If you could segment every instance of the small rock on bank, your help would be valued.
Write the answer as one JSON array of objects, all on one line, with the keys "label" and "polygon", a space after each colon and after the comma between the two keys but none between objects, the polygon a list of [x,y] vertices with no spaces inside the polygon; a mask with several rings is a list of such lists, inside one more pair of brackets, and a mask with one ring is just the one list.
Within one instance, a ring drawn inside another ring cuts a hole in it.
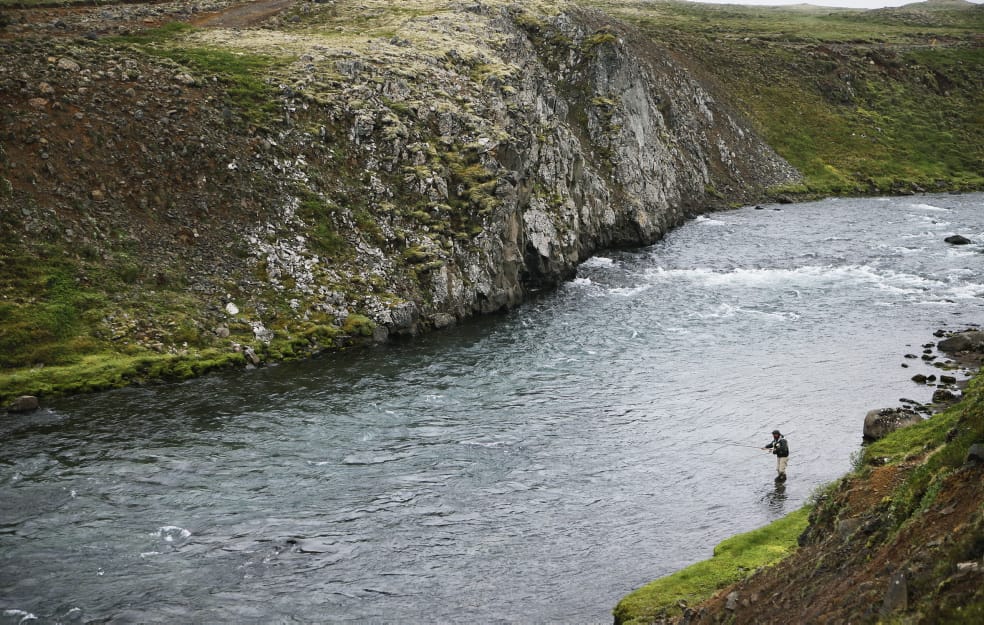
[{"label": "small rock on bank", "polygon": [[953,354],[961,352],[980,352],[984,351],[984,332],[975,330],[952,334],[938,343],[937,347],[940,351]]},{"label": "small rock on bank", "polygon": [[896,430],[921,422],[924,418],[910,408],[884,408],[869,411],[865,416],[863,432],[864,441],[871,442],[881,439]]},{"label": "small rock on bank", "polygon": [[31,412],[39,408],[39,401],[37,397],[28,395],[18,397],[7,407],[7,411],[13,413],[20,413]]}]

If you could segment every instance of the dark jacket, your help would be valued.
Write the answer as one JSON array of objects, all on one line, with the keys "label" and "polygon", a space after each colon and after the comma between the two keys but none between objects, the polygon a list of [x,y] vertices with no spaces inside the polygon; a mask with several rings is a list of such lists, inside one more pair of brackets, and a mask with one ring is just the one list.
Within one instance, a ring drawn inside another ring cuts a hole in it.
[{"label": "dark jacket", "polygon": [[765,446],[768,449],[773,449],[772,453],[780,457],[789,457],[789,452],[788,443],[784,437],[781,437]]}]

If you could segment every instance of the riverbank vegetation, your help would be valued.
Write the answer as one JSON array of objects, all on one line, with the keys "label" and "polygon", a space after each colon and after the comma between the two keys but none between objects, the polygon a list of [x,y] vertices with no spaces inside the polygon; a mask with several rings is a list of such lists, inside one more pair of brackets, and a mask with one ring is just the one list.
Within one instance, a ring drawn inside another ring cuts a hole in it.
[{"label": "riverbank vegetation", "polygon": [[[652,583],[625,597],[614,610],[616,624],[675,623],[687,613],[705,612],[699,623],[751,622],[771,623],[839,621],[972,624],[984,621],[984,465],[979,452],[970,449],[984,441],[984,375],[972,378],[960,403],[916,425],[899,430],[863,449],[852,472],[816,493],[808,524],[802,509],[760,530],[721,543],[713,558]],[[775,544],[776,551],[791,551],[791,555],[770,566],[756,567],[777,561],[763,556],[740,572],[735,565],[746,546],[748,535]],[[724,564],[715,563],[724,554]]]},{"label": "riverbank vegetation", "polygon": [[[370,339],[376,329],[368,313],[412,299],[413,288],[397,288],[355,262],[358,250],[381,249],[403,264],[393,270],[407,285],[432,280],[445,267],[448,250],[469,246],[501,204],[493,159],[511,158],[482,115],[493,116],[497,93],[511,94],[522,71],[505,61],[474,10],[449,2],[297,4],[281,17],[264,14],[264,28],[206,31],[201,15],[179,2],[153,4],[98,2],[99,8],[30,0],[2,0],[5,57],[24,59],[0,89],[0,227],[5,243],[0,250],[0,406],[18,394],[57,395],[161,379],[180,379],[222,366],[244,366],[247,347],[262,361],[293,358]],[[660,51],[666,51],[745,115],[776,150],[804,174],[802,184],[770,189],[772,198],[984,189],[984,60],[982,7],[958,2],[936,2],[880,11],[722,6],[678,2],[592,1],[571,4],[542,0],[507,13],[548,64],[567,57],[571,40],[537,36],[558,11],[587,6],[629,24]],[[375,141],[399,147],[416,165],[372,176],[364,171],[352,145]],[[586,49],[614,45],[619,31],[595,15],[598,31],[584,39]],[[610,105],[611,98],[593,97],[573,107],[573,118]],[[305,270],[316,259],[305,296],[286,268]],[[373,187],[393,190],[389,201],[370,204],[366,199]],[[302,314],[316,290],[326,305]],[[390,112],[380,116],[367,105],[379,99]],[[460,91],[436,86],[452,74]],[[303,237],[292,249],[267,243]],[[424,125],[417,114],[430,107],[437,112]],[[537,128],[537,141],[548,141],[551,128]],[[726,189],[714,190],[721,202],[730,201]]]},{"label": "riverbank vegetation", "polygon": [[699,562],[679,571],[651,582],[622,599],[614,610],[616,623],[650,623],[654,618],[676,613],[707,598],[720,589],[745,577],[749,572],[778,562],[796,548],[798,535],[806,528],[810,507],[805,507],[764,527],[726,539],[714,548],[712,558]]}]

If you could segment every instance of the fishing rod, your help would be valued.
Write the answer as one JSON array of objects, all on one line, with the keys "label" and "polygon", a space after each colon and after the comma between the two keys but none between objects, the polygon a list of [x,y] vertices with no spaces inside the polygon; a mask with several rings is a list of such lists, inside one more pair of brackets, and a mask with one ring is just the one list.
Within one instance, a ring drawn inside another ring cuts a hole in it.
[{"label": "fishing rod", "polygon": [[722,443],[728,445],[744,447],[759,449],[763,448],[760,446],[743,444],[735,442],[727,441],[717,441],[718,443]]},{"label": "fishing rod", "polygon": [[721,446],[715,448],[711,453],[715,453],[721,449],[726,446],[734,446],[757,449],[762,451],[762,447],[758,446],[739,443],[731,441],[716,440],[711,442],[716,444],[720,444]]},{"label": "fishing rod", "polygon": [[[727,445],[744,447],[758,449],[760,450],[765,448],[757,445],[752,445],[740,443],[734,441],[719,439],[711,442]],[[784,438],[788,435],[784,434],[782,438]]]}]

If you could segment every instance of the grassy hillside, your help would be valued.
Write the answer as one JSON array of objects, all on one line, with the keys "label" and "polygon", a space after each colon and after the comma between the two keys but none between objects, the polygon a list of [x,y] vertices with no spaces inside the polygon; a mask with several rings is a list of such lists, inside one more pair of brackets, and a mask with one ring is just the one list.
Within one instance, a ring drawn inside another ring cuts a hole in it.
[{"label": "grassy hillside", "polygon": [[890,193],[945,189],[978,189],[984,186],[984,66],[984,53],[980,33],[984,32],[984,6],[957,1],[926,2],[893,9],[862,11],[808,7],[750,7],[669,2],[629,2],[596,0],[591,4],[640,26],[655,40],[692,62],[706,79],[721,85],[743,111],[750,115],[771,145],[807,176],[803,185],[787,191],[820,195]]}]

